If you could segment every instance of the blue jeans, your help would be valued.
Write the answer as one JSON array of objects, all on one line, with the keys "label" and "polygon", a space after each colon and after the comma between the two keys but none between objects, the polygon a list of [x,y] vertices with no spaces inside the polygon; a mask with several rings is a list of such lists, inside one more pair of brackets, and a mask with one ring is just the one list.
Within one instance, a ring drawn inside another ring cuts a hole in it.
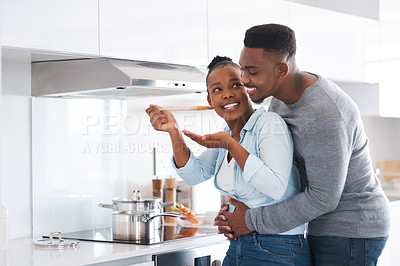
[{"label": "blue jeans", "polygon": [[387,241],[387,237],[371,238],[350,238],[340,237],[318,236],[314,236],[308,235],[307,237],[313,260],[313,264],[317,266],[328,266],[326,265],[335,266],[333,265],[342,266],[350,265],[359,266],[366,266],[377,265],[377,261],[383,250]]},{"label": "blue jeans", "polygon": [[311,265],[311,257],[307,242],[303,235],[265,235],[254,232],[244,236],[239,237],[238,240],[231,240],[230,245],[223,262],[223,266],[228,266],[249,265],[253,266],[260,265],[299,265],[304,266]]}]

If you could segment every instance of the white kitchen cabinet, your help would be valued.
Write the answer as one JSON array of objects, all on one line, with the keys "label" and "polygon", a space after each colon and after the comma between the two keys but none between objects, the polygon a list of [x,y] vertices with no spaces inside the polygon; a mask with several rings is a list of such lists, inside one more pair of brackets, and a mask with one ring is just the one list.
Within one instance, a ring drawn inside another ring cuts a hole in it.
[{"label": "white kitchen cabinet", "polygon": [[296,57],[300,69],[317,73],[334,80],[357,82],[377,82],[379,77],[376,71],[376,64],[379,59],[379,22],[375,20],[296,3],[286,1],[272,0],[262,1],[256,0],[246,1],[246,5],[240,0],[210,1],[208,10],[209,14],[209,61],[216,55],[227,55],[237,62],[242,48],[245,31],[252,26],[267,23],[275,23],[287,25],[295,31],[297,42],[297,52]]},{"label": "white kitchen cabinet", "polygon": [[320,74],[334,80],[358,82],[377,82],[379,77],[374,67],[379,60],[379,21],[341,13],[319,8],[293,3],[289,3],[289,21],[288,25],[295,31],[297,42],[297,53],[296,57],[300,69]]},{"label": "white kitchen cabinet", "polygon": [[142,256],[143,257],[136,257],[118,260],[109,261],[105,262],[91,264],[87,264],[87,266],[155,266],[155,265],[154,261],[147,261],[146,262],[146,258],[149,257],[148,259],[150,260],[151,258],[151,256]]},{"label": "white kitchen cabinet", "polygon": [[328,0],[286,0],[288,1],[295,2],[322,8],[340,12],[342,13],[346,13],[368,18],[379,19],[379,13],[382,0],[350,0],[352,1],[344,0],[334,0],[336,1]]},{"label": "white kitchen cabinet", "polygon": [[235,62],[239,62],[240,53],[243,46],[243,40],[247,29],[255,25],[270,23],[288,24],[288,2],[279,0],[268,0],[264,1],[256,0],[243,1],[237,0],[222,0],[220,1],[209,1],[208,6],[209,49],[209,60],[218,55],[231,57]]},{"label": "white kitchen cabinet", "polygon": [[93,0],[82,1],[76,0],[60,0],[56,1],[48,0],[39,0],[35,1],[27,0],[7,0],[2,2],[1,15],[1,33],[2,45],[6,46],[45,50],[92,54],[98,54],[98,0]]},{"label": "white kitchen cabinet", "polygon": [[99,0],[100,27],[100,54],[106,56],[149,61],[179,63],[199,65],[205,65],[207,62],[207,0],[198,1],[176,0],[164,1],[158,0],[142,1],[120,0]]}]

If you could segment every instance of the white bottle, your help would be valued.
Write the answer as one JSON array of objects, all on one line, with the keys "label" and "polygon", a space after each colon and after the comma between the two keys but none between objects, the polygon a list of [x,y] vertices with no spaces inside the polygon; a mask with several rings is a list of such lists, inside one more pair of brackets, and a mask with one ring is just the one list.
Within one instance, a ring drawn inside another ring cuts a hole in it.
[{"label": "white bottle", "polygon": [[2,204],[1,209],[1,250],[3,251],[7,251],[8,249],[8,209],[4,206]]}]

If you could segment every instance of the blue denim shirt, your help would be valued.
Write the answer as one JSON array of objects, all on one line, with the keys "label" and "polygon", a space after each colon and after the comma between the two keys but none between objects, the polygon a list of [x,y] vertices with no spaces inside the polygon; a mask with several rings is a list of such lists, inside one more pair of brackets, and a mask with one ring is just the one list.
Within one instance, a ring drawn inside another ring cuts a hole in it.
[{"label": "blue denim shirt", "polygon": [[[252,208],[273,204],[287,199],[300,192],[301,187],[300,182],[300,176],[297,168],[293,160],[293,144],[290,132],[284,120],[278,115],[272,112],[268,112],[262,107],[254,112],[245,125],[240,134],[241,138],[239,144],[247,150],[250,154],[245,163],[243,171],[234,161],[234,194],[231,194],[219,188],[215,178],[227,153],[226,149],[217,148],[205,150],[198,158],[190,151],[190,158],[184,167],[177,168],[174,161],[172,163],[179,176],[183,178],[188,185],[192,186],[203,182],[213,177],[215,187],[225,196],[230,196],[235,199],[244,203],[249,207]],[[293,234],[302,234],[304,231],[304,225],[284,233]],[[232,134],[228,127],[224,129],[230,134]]]}]

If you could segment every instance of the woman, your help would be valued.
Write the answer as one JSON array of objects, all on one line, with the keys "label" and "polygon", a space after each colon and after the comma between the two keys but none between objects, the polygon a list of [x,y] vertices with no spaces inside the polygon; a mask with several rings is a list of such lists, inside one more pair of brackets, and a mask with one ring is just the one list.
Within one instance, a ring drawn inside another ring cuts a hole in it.
[{"label": "woman", "polygon": [[[241,80],[241,74],[240,67],[229,58],[216,56],[208,67],[209,71],[206,80],[208,94],[206,99],[215,112],[226,121],[228,127],[222,132],[202,136],[183,130],[184,134],[201,145],[210,148],[197,157],[187,147],[173,115],[167,111],[161,111],[158,106],[152,105],[146,110],[151,119],[151,123],[156,130],[168,132],[170,136],[174,152],[173,165],[179,175],[190,185],[195,185],[214,177],[214,185],[223,195],[231,197],[244,203],[251,208],[273,204],[286,199],[300,192],[300,181],[298,171],[293,162],[293,146],[290,132],[282,118],[273,112],[266,112],[264,108],[253,109]],[[264,235],[253,232],[230,242],[230,247],[222,265],[310,265],[310,257],[307,242],[304,238],[305,225],[303,225],[277,235]]]}]

